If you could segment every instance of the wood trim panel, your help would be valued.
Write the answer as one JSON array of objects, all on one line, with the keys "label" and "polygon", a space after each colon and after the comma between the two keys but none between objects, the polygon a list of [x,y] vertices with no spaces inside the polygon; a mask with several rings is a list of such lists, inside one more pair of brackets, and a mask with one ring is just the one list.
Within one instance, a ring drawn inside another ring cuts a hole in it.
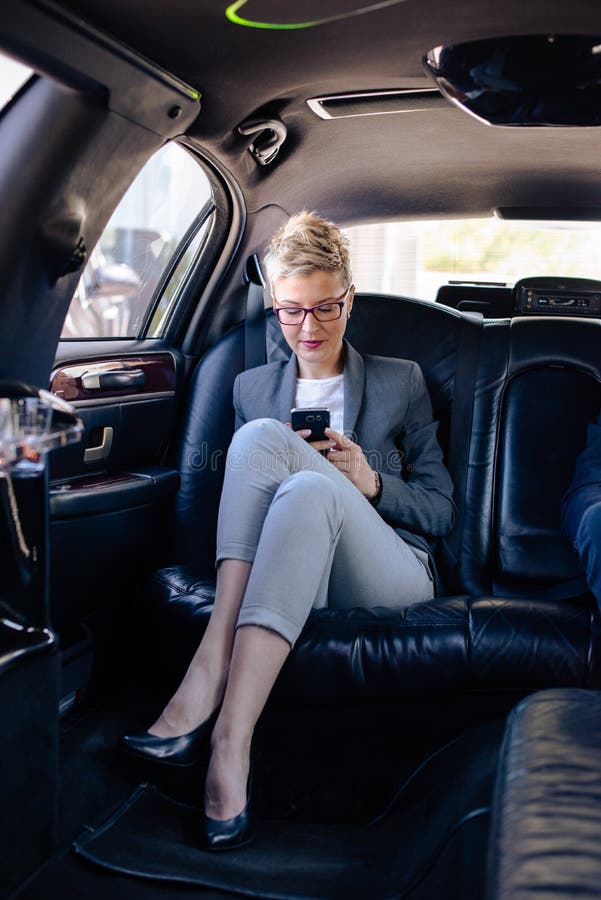
[{"label": "wood trim panel", "polygon": [[[129,357],[93,358],[62,366],[52,372],[50,382],[50,391],[70,403],[86,400],[106,399],[128,395],[141,395],[175,391],[176,380],[175,360],[171,354],[163,352],[155,354],[141,354]],[[82,376],[88,373],[102,373],[114,370],[143,370],[145,377],[144,385],[104,389],[88,390],[83,386]]]}]

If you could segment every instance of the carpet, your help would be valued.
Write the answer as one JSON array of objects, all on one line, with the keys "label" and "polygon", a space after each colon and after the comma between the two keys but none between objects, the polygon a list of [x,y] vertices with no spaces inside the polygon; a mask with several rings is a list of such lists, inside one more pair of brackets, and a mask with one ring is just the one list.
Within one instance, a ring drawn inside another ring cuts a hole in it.
[{"label": "carpet", "polygon": [[[488,814],[503,723],[494,723],[473,729],[434,752],[417,767],[378,816],[362,826],[259,819],[254,822],[254,841],[236,850],[214,855],[199,849],[197,837],[201,819],[200,809],[169,797],[152,784],[139,785],[126,802],[99,827],[86,830],[73,845],[78,856],[105,869],[145,879],[215,888],[247,896],[285,900],[384,900],[407,897],[422,883],[443,853],[458,844],[457,835],[488,828]],[[481,856],[483,840],[472,843]]]}]

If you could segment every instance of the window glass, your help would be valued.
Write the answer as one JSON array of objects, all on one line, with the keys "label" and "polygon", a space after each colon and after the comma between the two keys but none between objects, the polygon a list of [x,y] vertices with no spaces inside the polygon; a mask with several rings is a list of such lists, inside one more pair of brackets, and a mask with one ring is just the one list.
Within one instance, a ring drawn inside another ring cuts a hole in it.
[{"label": "window glass", "polygon": [[0,111],[9,101],[31,75],[32,70],[21,64],[5,56],[0,53]]},{"label": "window glass", "polygon": [[70,306],[63,328],[62,339],[138,337],[157,299],[157,312],[153,315],[150,336],[159,336],[173,307],[172,301],[190,270],[191,252],[195,260],[207,230],[212,204],[210,183],[204,171],[184,149],[173,143],[163,148],[149,161],[123,198],[90,256]]},{"label": "window glass", "polygon": [[391,293],[433,301],[440,286],[450,281],[483,282],[513,285],[520,278],[534,276],[566,276],[601,279],[601,223],[509,221],[491,218],[371,224],[345,229],[350,239],[354,281],[359,292]]},{"label": "window glass", "polygon": [[199,226],[194,237],[183,249],[181,257],[168,281],[156,308],[149,326],[147,336],[152,337],[160,336],[172,310],[176,304],[180,289],[186,283],[188,275],[193,271],[196,262],[203,252],[213,221],[214,213],[210,212],[205,219],[202,215],[199,219]]}]

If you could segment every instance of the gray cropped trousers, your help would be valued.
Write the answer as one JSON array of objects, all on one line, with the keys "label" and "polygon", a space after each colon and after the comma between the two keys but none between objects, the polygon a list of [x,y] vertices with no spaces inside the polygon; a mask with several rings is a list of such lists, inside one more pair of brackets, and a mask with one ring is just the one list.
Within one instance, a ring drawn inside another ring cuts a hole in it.
[{"label": "gray cropped trousers", "polygon": [[403,541],[342,472],[282,423],[272,419],[256,419],[242,426],[235,434],[228,451],[217,529],[217,564],[228,557],[253,563],[236,626],[258,625],[277,632],[293,646],[313,608],[337,608],[385,606],[396,610],[433,597],[433,583],[424,553]]}]

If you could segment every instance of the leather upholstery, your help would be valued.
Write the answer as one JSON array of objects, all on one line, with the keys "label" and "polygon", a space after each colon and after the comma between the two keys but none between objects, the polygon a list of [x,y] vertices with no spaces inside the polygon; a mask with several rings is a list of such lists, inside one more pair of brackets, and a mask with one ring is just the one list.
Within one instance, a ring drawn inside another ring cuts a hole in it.
[{"label": "leather upholstery", "polygon": [[523,318],[502,322],[486,322],[483,332],[475,399],[461,565],[462,588],[472,593],[519,594],[575,578],[580,571],[575,554],[561,531],[561,497],[570,482],[578,453],[585,445],[587,424],[595,418],[601,405],[601,323],[597,320]]},{"label": "leather upholstery", "polygon": [[601,406],[601,323],[595,320],[553,319],[540,321],[525,318],[512,321],[510,335],[508,377],[503,393],[496,466],[494,532],[495,538],[495,577],[502,587],[518,583],[518,590],[529,584],[542,585],[576,577],[581,570],[575,553],[561,533],[561,499],[571,480],[577,455],[586,443],[586,424],[595,419]]},{"label": "leather upholstery", "polygon": [[509,317],[513,315],[514,307],[513,290],[508,287],[461,284],[447,284],[439,287],[436,297],[436,302],[457,309],[479,311],[487,318]]},{"label": "leather upholstery", "polygon": [[234,429],[234,411],[232,403],[233,384],[236,376],[243,368],[244,354],[244,331],[237,327],[207,352],[193,374],[187,389],[185,400],[185,412],[170,463],[179,470],[181,479],[180,490],[176,498],[172,545],[173,561],[196,560],[201,571],[213,572],[216,552],[215,547],[216,522],[226,454]]},{"label": "leather upholstery", "polygon": [[576,897],[599,898],[601,882],[601,693],[581,690],[542,691],[519,704],[510,717],[501,754],[493,810],[489,855],[488,900],[571,900]]},{"label": "leather upholstery", "polygon": [[[601,687],[601,616],[587,607],[532,599],[455,596],[441,598],[394,613],[384,608],[313,611],[278,681],[276,697],[300,703],[312,696],[325,703],[380,701],[475,689],[505,690],[511,688],[530,690],[556,685]],[[181,676],[205,629],[215,596],[212,580],[200,577],[190,567],[170,567],[156,572],[144,601],[150,601],[151,630],[160,635],[158,670],[169,673],[175,683]]]},{"label": "leather upholstery", "polygon": [[466,493],[466,505],[460,562],[460,576],[463,589],[475,595],[492,593],[493,585],[493,508],[497,439],[499,427],[499,414],[504,387],[507,378],[510,329],[508,321],[498,322],[492,321],[485,324],[482,335],[475,392]]},{"label": "leather upholstery", "polygon": [[[585,438],[586,426],[601,406],[601,323],[595,320],[536,318],[485,321],[481,334],[472,426],[467,467],[466,506],[459,563],[459,588],[453,595],[396,615],[385,611],[324,611],[313,614],[275,690],[289,699],[372,700],[444,690],[521,688],[527,690],[550,686],[600,685],[599,620],[588,596],[553,602],[540,591],[573,578],[579,572],[572,549],[560,531],[560,501]],[[226,452],[233,430],[232,384],[243,365],[243,330],[239,326],[219,341],[201,360],[191,380],[180,437],[172,461],[180,471],[182,483],[174,523],[173,567],[158,573],[151,586],[155,626],[165,648],[165,663],[175,670],[192,655],[211,608],[216,520]],[[357,296],[347,335],[359,352],[414,358],[423,370],[439,420],[441,445],[447,450],[454,395],[463,389],[455,374],[463,314],[447,307],[401,298]],[[289,351],[272,316],[268,316],[268,351],[270,360],[286,358]]]}]

